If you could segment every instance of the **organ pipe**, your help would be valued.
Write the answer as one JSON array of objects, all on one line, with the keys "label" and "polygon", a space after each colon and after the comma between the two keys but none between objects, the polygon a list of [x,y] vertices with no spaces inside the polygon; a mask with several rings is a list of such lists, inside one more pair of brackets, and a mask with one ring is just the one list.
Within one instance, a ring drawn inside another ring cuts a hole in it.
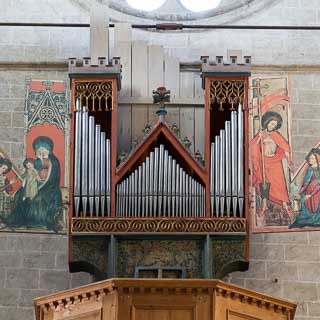
[{"label": "organ pipe", "polygon": [[[151,216],[150,211],[154,217],[192,217],[201,217],[205,216],[205,189],[200,183],[187,173],[166,149],[163,144],[155,148],[146,158],[144,162],[127,177],[116,186],[118,191],[125,189],[126,197],[132,199],[128,207],[124,196],[120,196],[117,202],[117,216],[134,217],[140,217]],[[141,194],[140,189],[139,185],[141,185]],[[145,190],[145,197],[143,195]]]},{"label": "organ pipe", "polygon": [[[106,133],[102,131],[100,125],[96,124],[94,117],[89,115],[85,108],[80,110],[78,98],[77,98],[75,112],[75,141],[74,189],[74,216],[78,217],[79,215],[92,217],[101,216],[111,216],[110,206],[111,184],[111,146],[110,139],[106,139]],[[117,204],[124,205],[123,201],[125,192],[123,186],[117,187],[118,195]]]},{"label": "organ pipe", "polygon": [[210,159],[210,194],[211,216],[224,217],[236,216],[243,217],[244,195],[244,155],[243,142],[244,132],[243,111],[240,103],[237,111],[231,111],[231,121],[226,121],[223,129],[221,129],[219,135],[215,136],[214,142],[211,142]]}]

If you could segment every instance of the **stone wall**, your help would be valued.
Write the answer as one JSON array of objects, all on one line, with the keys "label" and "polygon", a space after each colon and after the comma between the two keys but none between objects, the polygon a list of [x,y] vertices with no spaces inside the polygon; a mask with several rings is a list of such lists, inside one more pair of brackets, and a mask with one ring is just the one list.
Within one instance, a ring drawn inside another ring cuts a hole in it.
[{"label": "stone wall", "polygon": [[[290,75],[293,144],[294,150],[294,164],[296,169],[310,148],[320,140],[320,70],[319,65],[320,33],[312,31],[215,31],[210,32],[176,33],[165,34],[142,31],[135,31],[133,37],[164,45],[168,51],[184,61],[198,60],[201,54],[219,55],[225,54],[227,49],[242,49],[244,54],[252,55],[255,74],[269,75],[283,73]],[[89,55],[89,29],[35,28],[0,28],[0,147],[5,149],[14,163],[21,164],[23,159],[23,119],[25,92],[25,82],[27,78],[66,79],[66,68],[52,63],[65,63],[68,57],[81,57]],[[320,319],[320,232],[294,232],[292,233],[251,235],[251,262],[249,272],[231,274],[228,280],[249,288],[298,301],[297,320]],[[0,238],[0,280],[0,319],[33,319],[32,297],[75,286],[91,281],[90,277],[85,274],[68,275],[67,266],[67,241],[66,236],[1,233]],[[5,0],[0,15],[0,21],[88,22],[88,12],[75,0],[55,1],[53,9],[51,1],[28,1],[23,3],[19,9],[12,5],[13,1]],[[320,2],[316,0],[281,0],[245,19],[241,20],[235,16],[230,18],[234,24],[315,25],[320,24]],[[43,62],[37,70],[35,65],[19,67],[18,63],[31,63]],[[215,23],[215,18],[211,18],[207,23]]]},{"label": "stone wall", "polygon": [[52,293],[61,290],[86,284],[92,281],[90,275],[83,273],[71,274],[68,272],[67,253],[67,236],[13,233],[2,233],[0,236],[0,319],[4,319],[17,320],[21,319],[30,320],[34,318],[33,300],[34,298]]}]

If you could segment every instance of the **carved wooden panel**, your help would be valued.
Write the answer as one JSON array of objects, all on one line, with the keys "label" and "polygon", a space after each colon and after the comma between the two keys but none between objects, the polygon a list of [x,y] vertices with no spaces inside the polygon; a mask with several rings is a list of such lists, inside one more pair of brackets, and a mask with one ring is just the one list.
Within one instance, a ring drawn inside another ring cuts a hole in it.
[{"label": "carved wooden panel", "polygon": [[296,307],[296,303],[275,298],[220,281],[199,279],[193,280],[180,280],[168,279],[164,280],[140,279],[110,279],[78,288],[65,291],[35,300],[36,320],[73,320],[77,319],[96,320],[196,320],[293,320]]}]

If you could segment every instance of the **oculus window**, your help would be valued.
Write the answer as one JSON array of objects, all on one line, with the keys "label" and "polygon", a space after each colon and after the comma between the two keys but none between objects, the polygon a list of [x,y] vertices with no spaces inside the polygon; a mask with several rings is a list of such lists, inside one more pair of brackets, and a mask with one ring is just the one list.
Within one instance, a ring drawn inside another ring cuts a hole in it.
[{"label": "oculus window", "polygon": [[161,7],[167,0],[126,0],[129,5],[133,8],[139,10],[148,11],[152,11],[157,9]]},{"label": "oculus window", "polygon": [[221,0],[180,0],[181,3],[184,7],[193,12],[200,12],[214,9],[214,8],[218,7],[221,2]]}]

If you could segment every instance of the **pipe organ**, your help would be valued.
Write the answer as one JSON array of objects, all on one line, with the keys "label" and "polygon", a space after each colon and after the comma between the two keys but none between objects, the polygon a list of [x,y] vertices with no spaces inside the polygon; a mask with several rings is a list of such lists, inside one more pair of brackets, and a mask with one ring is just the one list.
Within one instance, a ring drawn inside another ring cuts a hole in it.
[{"label": "pipe organ", "polygon": [[154,148],[146,158],[144,162],[130,174],[127,178],[117,185],[117,216],[122,217],[205,217],[205,190],[204,186],[185,171],[168,151],[162,143],[159,147]]},{"label": "pipe organ", "polygon": [[[108,239],[108,255],[112,261],[105,274],[109,276],[116,276],[117,242],[124,235],[131,237],[159,237],[170,234],[176,237],[201,237],[205,244],[201,255],[207,261],[202,263],[204,270],[197,277],[223,276],[227,272],[235,270],[246,270],[248,253],[247,228],[248,196],[248,143],[247,138],[248,126],[247,122],[248,112],[248,78],[250,74],[250,61],[243,64],[224,64],[220,61],[210,63],[208,56],[202,59],[201,74],[205,98],[204,113],[202,128],[204,132],[204,154],[191,152],[189,139],[177,135],[178,130],[166,122],[167,112],[164,103],[170,103],[170,88],[159,87],[154,93],[154,103],[159,103],[158,121],[152,124],[146,123],[140,128],[144,133],[144,137],[132,145],[131,151],[127,154],[118,149],[117,142],[118,111],[117,94],[121,87],[121,67],[119,58],[114,58],[110,64],[102,57],[97,65],[91,65],[87,58],[80,67],[73,58],[69,61],[69,74],[71,81],[71,118],[70,213],[70,254],[69,258],[71,270],[81,271],[91,265],[91,259],[81,258],[78,265],[74,259],[74,255],[83,254],[81,249],[74,249],[78,240],[83,236],[96,238],[102,236]],[[224,273],[213,272],[214,254],[218,257],[217,248],[211,245],[219,235],[235,237],[241,247],[236,250],[233,242],[228,255],[232,256],[234,251],[239,250],[246,261],[243,265],[233,264],[232,270],[221,265]]]}]

